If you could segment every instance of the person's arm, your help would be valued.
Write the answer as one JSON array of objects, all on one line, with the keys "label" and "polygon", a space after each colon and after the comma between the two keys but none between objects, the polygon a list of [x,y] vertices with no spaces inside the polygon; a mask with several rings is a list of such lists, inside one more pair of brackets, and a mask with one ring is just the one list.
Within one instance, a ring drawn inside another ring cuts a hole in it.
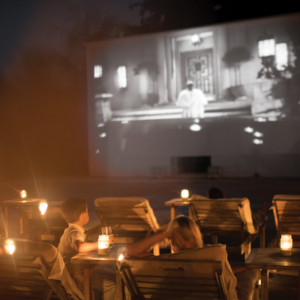
[{"label": "person's arm", "polygon": [[[98,249],[98,242],[89,243],[87,242],[83,242],[79,240],[76,240],[74,244],[74,247],[76,251],[80,253],[83,252],[89,252]],[[110,245],[114,240],[114,236],[112,233],[109,237]]]},{"label": "person's arm", "polygon": [[157,234],[145,239],[138,242],[134,244],[127,247],[126,246],[126,251],[127,255],[135,257],[143,257],[147,255],[148,254],[145,254],[147,250],[151,248],[151,247],[167,238],[169,239],[171,236],[170,232],[166,231],[165,232]]},{"label": "person's arm", "polygon": [[75,240],[74,246],[75,250],[80,253],[83,252],[89,252],[94,250],[98,248],[98,242],[91,243],[83,242],[79,240],[77,240],[76,242]]}]

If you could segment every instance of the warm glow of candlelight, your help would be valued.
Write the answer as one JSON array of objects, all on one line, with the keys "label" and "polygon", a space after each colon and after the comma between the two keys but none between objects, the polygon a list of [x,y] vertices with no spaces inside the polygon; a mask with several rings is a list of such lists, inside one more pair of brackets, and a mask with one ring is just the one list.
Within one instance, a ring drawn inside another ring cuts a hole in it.
[{"label": "warm glow of candlelight", "polygon": [[41,201],[39,205],[39,209],[42,215],[44,215],[48,207],[48,203],[45,201]]},{"label": "warm glow of candlelight", "polygon": [[292,236],[290,235],[281,235],[280,244],[281,254],[284,256],[290,256],[292,255],[293,241]]},{"label": "warm glow of candlelight", "polygon": [[14,253],[16,248],[13,240],[7,240],[4,247],[7,253],[11,255]]},{"label": "warm glow of candlelight", "polygon": [[189,196],[189,191],[186,189],[185,189],[181,191],[181,198],[183,199],[187,199]]},{"label": "warm glow of candlelight", "polygon": [[283,251],[284,250],[292,249],[293,245],[293,243],[292,236],[290,235],[282,235],[280,241],[280,247]]},{"label": "warm glow of candlelight", "polygon": [[20,197],[24,199],[25,198],[27,197],[27,193],[26,190],[21,190],[20,193]]},{"label": "warm glow of candlelight", "polygon": [[119,262],[120,261],[124,259],[124,255],[122,254],[120,254],[118,258]]},{"label": "warm glow of candlelight", "polygon": [[98,242],[98,249],[105,249],[109,248],[109,236],[107,235],[99,235]]},{"label": "warm glow of candlelight", "polygon": [[291,243],[285,242],[281,245],[281,249],[286,250],[286,249],[290,249],[291,247]]}]

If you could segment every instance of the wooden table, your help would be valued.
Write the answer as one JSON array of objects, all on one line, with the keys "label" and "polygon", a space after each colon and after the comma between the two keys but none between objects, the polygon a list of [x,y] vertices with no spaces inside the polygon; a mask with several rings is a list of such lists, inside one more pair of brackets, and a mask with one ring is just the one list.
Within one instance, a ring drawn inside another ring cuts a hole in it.
[{"label": "wooden table", "polygon": [[[83,289],[84,300],[90,300],[92,293],[92,283],[91,279],[93,271],[93,267],[96,265],[115,265],[118,258],[121,253],[125,256],[124,250],[125,244],[116,244],[114,248],[110,250],[109,256],[98,256],[98,250],[92,251],[93,252],[80,253],[75,256],[71,258],[71,264],[82,264],[84,269],[83,271],[84,283]],[[120,276],[119,272],[116,272],[117,297],[116,299],[120,300],[123,299],[123,282]]]},{"label": "wooden table", "polygon": [[294,247],[292,256],[288,257],[283,257],[281,254],[280,248],[254,248],[251,252],[245,262],[245,267],[252,269],[261,269],[261,300],[268,300],[269,270],[295,270],[299,272],[299,286],[298,299],[300,300],[300,249]]},{"label": "wooden table", "polygon": [[[180,198],[176,198],[174,199],[173,199],[164,203],[165,206],[171,206],[171,222],[176,216],[176,211],[177,207],[182,206],[189,206],[189,200],[192,200],[189,197],[187,201],[182,201],[182,199]],[[191,212],[189,208],[189,215],[191,218]]]}]

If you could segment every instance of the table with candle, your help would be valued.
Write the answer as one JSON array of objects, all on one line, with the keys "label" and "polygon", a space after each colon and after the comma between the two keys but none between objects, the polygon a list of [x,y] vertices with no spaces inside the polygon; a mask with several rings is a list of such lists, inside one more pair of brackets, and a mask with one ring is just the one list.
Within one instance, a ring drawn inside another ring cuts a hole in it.
[{"label": "table with candle", "polygon": [[[189,195],[189,191],[187,190],[182,190],[181,193],[181,198],[176,198],[171,200],[164,203],[165,206],[170,206],[171,216],[171,221],[176,217],[176,213],[177,207],[184,206],[189,206],[189,199],[190,201]],[[191,212],[189,208],[189,215],[191,218]]]},{"label": "table with candle", "polygon": [[[100,238],[105,235],[100,235],[98,240],[98,250],[93,251],[89,252],[79,253],[75,256],[71,258],[71,264],[79,264],[83,265],[84,289],[83,293],[84,295],[84,300],[90,300],[92,293],[92,281],[91,281],[93,269],[95,265],[116,265],[116,261],[124,258],[125,252],[125,248],[128,244],[116,244],[114,248],[110,249],[105,253],[99,249],[106,249],[106,238]],[[119,272],[116,272],[116,276],[117,294],[116,299],[119,300],[123,299],[123,282],[120,276]]]},{"label": "table with candle", "polygon": [[[9,200],[2,201],[2,205],[4,212],[4,219],[7,230],[5,234],[7,238],[8,236],[8,232],[11,228],[10,220],[10,211],[14,208],[17,210],[21,210],[26,207],[28,211],[29,207],[33,208],[32,211],[31,215],[33,216],[34,215],[39,217],[37,218],[43,219],[47,210],[48,206],[48,202],[44,199],[34,198],[26,198],[27,194],[25,190],[22,190],[20,193],[21,199],[17,199]],[[26,229],[24,231],[24,214],[20,214],[19,217],[19,234],[23,234]]]},{"label": "table with candle", "polygon": [[[298,285],[299,283],[298,292],[298,299],[300,300],[300,249],[296,248],[292,249],[292,256],[285,256],[282,253],[282,249],[278,248],[254,248],[248,257],[245,262],[245,267],[252,269],[261,269],[261,300],[268,300],[269,298],[268,292],[269,280],[269,270],[290,270],[297,271],[299,275]],[[290,245],[284,245],[284,247],[290,247]]]}]

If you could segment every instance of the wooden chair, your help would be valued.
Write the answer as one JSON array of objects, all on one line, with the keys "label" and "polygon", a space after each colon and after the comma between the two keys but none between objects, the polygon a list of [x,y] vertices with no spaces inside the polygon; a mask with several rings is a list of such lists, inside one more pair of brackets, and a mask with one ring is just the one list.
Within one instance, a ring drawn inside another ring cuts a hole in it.
[{"label": "wooden chair", "polygon": [[177,300],[187,299],[191,300],[204,299],[229,299],[223,275],[222,265],[222,261],[206,261],[192,260],[170,259],[161,259],[159,256],[154,258],[146,258],[142,259],[134,258],[129,258],[121,262],[117,262],[118,269],[128,292],[126,294],[132,299],[143,299],[164,300],[168,299]]},{"label": "wooden chair", "polygon": [[15,200],[10,200],[1,202],[5,213],[5,221],[6,227],[10,232],[9,236],[15,236],[11,230],[10,213],[14,208],[17,211],[20,217],[19,232],[18,237],[23,237],[31,240],[48,242],[56,246],[58,245],[61,236],[68,225],[64,219],[60,208],[62,201],[48,201],[48,208],[43,216],[39,210],[39,204],[42,199],[19,199]]},{"label": "wooden chair", "polygon": [[255,230],[253,223],[249,199],[245,198],[227,199],[218,199],[214,200],[210,199],[205,199],[201,196],[193,195],[190,202],[190,208],[192,215],[192,217],[198,225],[202,234],[205,235],[212,236],[212,243],[214,244],[218,243],[218,236],[235,236],[240,237],[240,241],[237,246],[227,246],[227,252],[239,252],[247,258],[251,251],[251,243],[260,235],[260,247],[265,248],[265,223],[261,225],[259,229]]},{"label": "wooden chair", "polygon": [[[115,238],[115,243],[130,244],[146,237],[156,232],[160,229],[152,209],[147,199],[136,197],[108,197],[106,198],[98,198],[95,200],[96,212],[101,221],[101,225],[106,226],[112,226],[118,225],[113,231]],[[153,250],[155,255],[159,255],[159,245],[155,245]]]},{"label": "wooden chair", "polygon": [[300,195],[274,195],[272,202],[272,206],[274,217],[277,233],[277,238],[273,239],[269,246],[270,247],[279,247],[280,242],[280,238],[282,234],[291,234],[293,237],[293,243],[294,247],[300,247]]},{"label": "wooden chair", "polygon": [[[49,279],[45,270],[49,269],[48,262],[55,260],[57,254],[57,250],[55,247],[48,244],[31,242],[24,240],[14,240],[16,247],[16,252],[12,255],[6,255],[3,250],[4,248],[5,239],[0,239],[0,249],[2,249],[3,253],[0,257],[0,299],[8,300],[32,299],[36,300],[40,299],[47,300],[53,299],[68,300],[72,299],[77,300],[83,299],[81,292],[75,291],[72,295],[67,293],[60,280]],[[37,256],[41,258],[41,264],[39,265],[34,263],[34,261]],[[75,284],[66,269],[64,271],[65,275],[69,276],[68,280]]]}]

